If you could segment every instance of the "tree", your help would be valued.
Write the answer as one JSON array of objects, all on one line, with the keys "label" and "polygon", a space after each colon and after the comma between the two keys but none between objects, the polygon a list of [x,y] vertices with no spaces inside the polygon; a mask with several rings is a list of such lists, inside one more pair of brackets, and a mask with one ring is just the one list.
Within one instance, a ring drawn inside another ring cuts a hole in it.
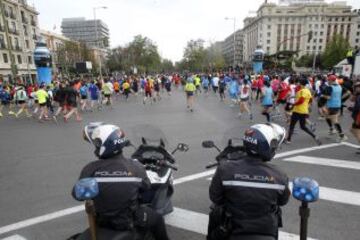
[{"label": "tree", "polygon": [[118,47],[111,50],[107,60],[108,66],[111,71],[120,70],[125,71],[129,71],[135,67],[137,68],[139,72],[156,72],[160,71],[161,67],[161,59],[157,46],[153,41],[146,37],[140,36],[142,35],[137,35],[132,42],[128,43],[125,47]]},{"label": "tree", "polygon": [[175,71],[174,70],[174,66],[171,60],[167,59],[163,59],[161,63],[161,71],[163,72],[167,72],[167,73]]},{"label": "tree", "polygon": [[341,36],[343,35],[334,35],[332,39],[327,43],[325,50],[321,57],[321,62],[324,67],[328,69],[330,69],[335,65],[346,57],[346,53],[350,47],[350,45],[348,41]]},{"label": "tree", "polygon": [[187,70],[193,71],[193,72],[197,71],[201,71],[204,70],[204,66],[206,62],[206,51],[204,47],[204,40],[200,39],[196,40],[190,40],[184,50],[183,59],[182,61],[184,61],[183,66],[187,68]]}]

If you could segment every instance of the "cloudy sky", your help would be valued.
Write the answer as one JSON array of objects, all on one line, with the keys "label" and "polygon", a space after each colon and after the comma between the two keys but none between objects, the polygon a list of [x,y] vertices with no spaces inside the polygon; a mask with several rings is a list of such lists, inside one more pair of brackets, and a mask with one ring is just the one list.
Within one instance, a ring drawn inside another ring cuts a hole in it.
[{"label": "cloudy sky", "polygon": [[[243,25],[242,20],[247,16],[257,9],[264,0],[147,0],[63,0],[59,1],[39,0],[28,0],[28,4],[33,4],[40,13],[39,17],[40,27],[43,29],[52,31],[56,25],[55,32],[61,33],[61,22],[62,18],[71,17],[85,17],[88,19],[93,19],[93,7],[104,6],[108,8],[97,10],[97,17],[103,20],[109,26],[111,47],[122,45],[132,40],[135,35],[141,34],[150,38],[157,44],[162,57],[177,61],[181,59],[183,54],[183,50],[188,40],[202,38],[208,43],[222,40],[233,32],[233,21],[230,20],[226,21],[224,17],[236,17],[236,27],[240,29]],[[347,3],[355,8],[360,8],[360,0],[348,0]],[[278,2],[275,0],[270,0],[270,2]]]}]

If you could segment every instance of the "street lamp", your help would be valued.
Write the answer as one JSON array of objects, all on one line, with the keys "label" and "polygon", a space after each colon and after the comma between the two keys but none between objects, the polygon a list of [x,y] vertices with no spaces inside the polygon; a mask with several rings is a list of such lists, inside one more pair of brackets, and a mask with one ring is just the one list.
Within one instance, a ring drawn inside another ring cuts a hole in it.
[{"label": "street lamp", "polygon": [[[96,11],[98,9],[107,9],[107,7],[105,6],[100,6],[98,7],[94,7],[93,10],[94,17],[95,29],[96,40],[95,41],[95,46],[98,47],[98,30],[97,32],[98,25],[97,27]],[[99,52],[99,69],[100,67],[99,72],[101,79],[102,77],[102,61],[100,51]]]},{"label": "street lamp", "polygon": [[236,64],[236,60],[235,58],[236,54],[235,50],[236,52],[236,18],[234,17],[225,17],[225,20],[233,20],[233,67],[235,68]]}]

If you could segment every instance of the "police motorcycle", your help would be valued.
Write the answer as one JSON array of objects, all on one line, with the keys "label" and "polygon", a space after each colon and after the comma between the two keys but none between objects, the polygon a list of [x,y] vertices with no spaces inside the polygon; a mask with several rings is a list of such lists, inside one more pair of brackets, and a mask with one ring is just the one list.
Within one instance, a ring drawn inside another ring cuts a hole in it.
[{"label": "police motorcycle", "polygon": [[[141,141],[134,141],[140,144],[131,156],[145,166],[147,176],[151,184],[151,189],[142,195],[142,204],[146,205],[153,209],[161,215],[165,215],[172,212],[173,208],[171,200],[174,191],[173,186],[173,170],[177,171],[176,161],[173,155],[178,151],[185,152],[189,149],[188,145],[180,142],[175,149],[170,152],[166,149],[167,143],[165,136],[161,130],[153,126],[147,125],[139,125],[134,128],[133,137],[139,138]],[[137,229],[126,231],[117,231],[105,228],[101,228],[96,225],[96,212],[93,199],[97,197],[100,191],[98,183],[95,178],[85,178],[78,181],[73,188],[77,199],[85,201],[85,209],[88,219],[89,228],[84,231],[69,238],[68,240],[152,240],[153,238],[151,234],[147,232],[141,232]],[[126,148],[130,146],[135,147],[128,139],[125,144]],[[97,122],[88,125],[95,127],[104,123]]]},{"label": "police motorcycle", "polygon": [[174,155],[177,151],[186,152],[189,150],[189,146],[184,143],[179,143],[173,151],[169,152],[166,148],[169,144],[165,135],[162,130],[155,126],[151,125],[137,125],[133,131],[133,138],[138,146],[137,148],[131,157],[139,161],[145,166],[147,177],[149,178],[151,185],[151,190],[144,194],[142,199],[144,203],[149,205],[153,209],[161,215],[165,215],[171,213],[173,210],[173,206],[171,200],[174,191],[173,184],[173,171],[177,171],[176,161]]},{"label": "police motorcycle", "polygon": [[[251,154],[244,146],[243,142],[255,143],[256,139],[251,137],[252,133],[246,131],[244,137],[239,137],[243,131],[238,126],[227,130],[225,133],[221,143],[225,147],[222,149],[217,146],[212,140],[202,141],[202,148],[215,148],[219,154],[215,157],[216,161],[207,165],[205,169],[210,169],[219,166],[220,162],[225,161],[238,161],[249,154]],[[301,206],[299,207],[300,227],[299,236],[300,234],[300,240],[306,240],[308,236],[308,221],[310,214],[309,202],[310,203],[316,202],[319,198],[320,186],[315,180],[308,177],[296,177],[289,183],[292,190],[292,196],[297,200],[301,202]],[[221,208],[220,217],[221,215],[221,224],[219,228],[219,235],[216,235],[217,239],[242,240],[274,240],[281,239],[271,236],[266,236],[253,234],[249,235],[233,236],[231,232],[232,225],[231,221],[232,215]],[[280,134],[277,142],[270,140],[269,145],[274,147],[285,139],[285,135],[285,129],[283,134]],[[283,128],[276,124],[265,124],[270,125],[276,129],[276,131],[282,132]],[[265,136],[267,141],[270,139],[269,136]],[[210,206],[211,210],[214,210],[214,206]],[[256,128],[260,124],[252,126]]]}]

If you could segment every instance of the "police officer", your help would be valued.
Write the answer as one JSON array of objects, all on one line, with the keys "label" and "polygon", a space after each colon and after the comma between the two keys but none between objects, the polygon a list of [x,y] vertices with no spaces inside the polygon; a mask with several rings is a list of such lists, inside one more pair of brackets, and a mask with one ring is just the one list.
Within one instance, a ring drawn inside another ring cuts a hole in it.
[{"label": "police officer", "polygon": [[281,206],[287,204],[290,194],[287,175],[268,162],[273,158],[278,147],[284,140],[285,136],[285,129],[273,123],[254,125],[245,132],[244,143],[245,154],[237,160],[221,160],[210,185],[210,198],[214,205],[210,214],[207,240],[221,239],[272,240],[277,239],[278,235],[278,228],[282,227]]},{"label": "police officer", "polygon": [[[142,229],[149,230],[157,240],[168,240],[167,234],[163,217],[148,207],[141,206],[140,195],[150,187],[150,183],[142,164],[134,160],[125,158],[122,153],[122,149],[129,145],[129,141],[125,138],[124,132],[118,127],[113,125],[101,123],[91,123],[85,127],[83,133],[84,139],[95,146],[95,155],[100,159],[90,163],[82,170],[79,179],[86,178],[95,178],[99,184],[99,194],[94,200],[96,215],[96,222],[99,227],[122,231],[132,230],[134,227]],[[76,199],[73,189],[73,197]]]}]

